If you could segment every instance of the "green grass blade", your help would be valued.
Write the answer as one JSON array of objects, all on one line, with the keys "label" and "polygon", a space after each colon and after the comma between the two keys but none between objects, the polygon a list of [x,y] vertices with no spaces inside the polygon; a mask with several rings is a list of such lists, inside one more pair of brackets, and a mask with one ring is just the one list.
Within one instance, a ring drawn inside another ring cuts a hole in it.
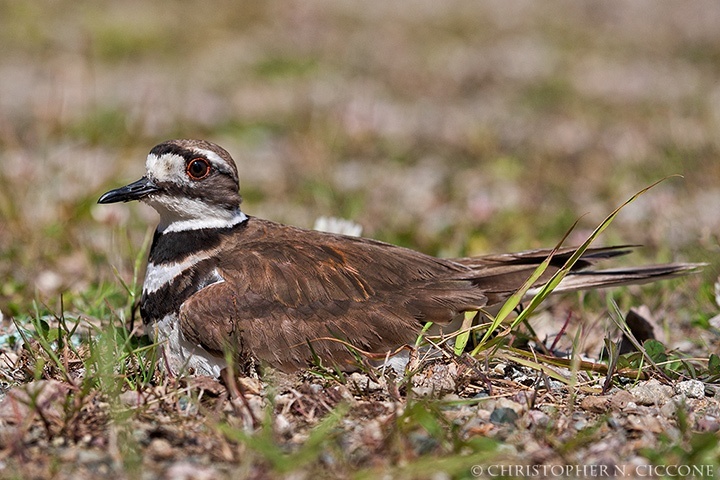
[{"label": "green grass blade", "polygon": [[544,273],[549,265],[555,253],[560,247],[567,237],[577,224],[577,220],[566,233],[561,240],[550,253],[533,272],[520,288],[504,303],[497,315],[493,318],[490,326],[476,347],[470,354],[474,356],[482,349],[490,337],[502,323],[517,307],[527,293]]},{"label": "green grass blade", "polygon": [[417,337],[415,343],[415,348],[417,348],[421,345],[423,341],[424,335],[432,326],[434,322],[426,322]]},{"label": "green grass blade", "polygon": [[460,356],[464,351],[470,337],[473,321],[477,316],[479,312],[473,311],[464,312],[464,317],[461,328],[461,333],[458,334],[455,340],[454,351],[455,355]]},{"label": "green grass blade", "polygon": [[[506,335],[520,323],[526,320],[557,286],[597,238],[612,222],[624,207],[635,201],[639,197],[657,185],[671,177],[664,177],[636,193],[613,211],[603,221],[588,237],[582,245],[578,247],[562,267],[541,287],[539,292],[535,295],[506,331]],[[542,262],[520,289],[507,300],[478,345],[471,354],[475,356],[484,343],[508,315],[517,307],[524,296],[545,270],[549,264],[554,250],[546,260]],[[571,230],[566,234],[556,249],[563,243]]]}]

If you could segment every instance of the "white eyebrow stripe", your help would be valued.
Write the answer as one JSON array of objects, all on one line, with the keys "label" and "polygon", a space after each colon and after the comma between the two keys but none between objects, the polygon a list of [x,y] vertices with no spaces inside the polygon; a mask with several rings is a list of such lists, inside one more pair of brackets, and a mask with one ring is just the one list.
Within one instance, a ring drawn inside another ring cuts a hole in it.
[{"label": "white eyebrow stripe", "polygon": [[228,165],[226,160],[225,160],[216,153],[210,150],[199,148],[194,148],[193,150],[200,155],[204,156],[206,158],[217,168],[222,171],[228,172]]}]

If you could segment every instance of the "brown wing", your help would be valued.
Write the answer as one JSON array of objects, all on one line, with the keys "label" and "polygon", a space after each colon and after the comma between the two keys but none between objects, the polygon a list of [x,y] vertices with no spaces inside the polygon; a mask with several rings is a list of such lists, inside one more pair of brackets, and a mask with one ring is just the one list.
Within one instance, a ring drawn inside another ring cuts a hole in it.
[{"label": "brown wing", "polygon": [[[407,249],[375,241],[303,230],[251,218],[241,237],[229,236],[220,250],[231,260],[215,264],[214,271],[225,280],[200,290],[183,303],[180,313],[181,327],[187,339],[218,353],[228,346],[250,350],[256,357],[282,369],[290,370],[305,366],[312,357],[308,342],[319,356],[341,364],[352,359],[343,343],[322,339],[328,337],[343,339],[365,351],[383,353],[414,340],[420,325],[425,322],[447,323],[458,313],[502,301],[515,291],[550,252],[545,250],[459,259],[438,259]],[[583,270],[598,260],[628,253],[629,247],[591,248],[576,265],[568,290],[630,283],[686,273],[693,266],[677,265],[591,273]],[[564,263],[574,250],[569,248],[558,251],[540,282],[544,282]]]},{"label": "brown wing", "polygon": [[382,354],[414,340],[420,325],[427,321],[447,323],[460,311],[482,307],[487,300],[468,278],[472,269],[450,261],[438,259],[410,250],[373,241],[302,230],[252,218],[239,241],[223,248],[231,261],[217,264],[216,271],[225,281],[202,289],[183,303],[180,313],[181,325],[186,338],[212,351],[220,351],[229,344],[250,350],[257,357],[283,369],[292,369],[306,365],[311,356],[308,340],[318,355],[339,362],[351,359],[341,342],[320,339],[324,337],[335,337],[346,340],[363,350]]}]

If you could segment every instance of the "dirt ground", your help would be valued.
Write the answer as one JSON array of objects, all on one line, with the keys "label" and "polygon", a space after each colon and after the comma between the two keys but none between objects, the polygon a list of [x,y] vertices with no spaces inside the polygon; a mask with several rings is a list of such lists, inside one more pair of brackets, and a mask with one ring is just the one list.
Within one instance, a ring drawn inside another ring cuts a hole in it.
[{"label": "dirt ground", "polygon": [[[473,2],[468,0],[391,2],[274,1],[251,3],[74,2],[59,0],[50,3],[0,2],[0,470],[1,478],[378,478],[547,478],[712,476],[720,465],[718,383],[720,237],[720,7],[714,2]],[[246,213],[308,228],[321,216],[347,218],[362,226],[364,235],[441,256],[460,256],[554,246],[578,218],[567,244],[578,244],[616,207],[648,184],[675,174],[623,210],[597,243],[643,245],[613,265],[683,261],[708,263],[702,272],[681,280],[552,298],[498,350],[421,362],[412,376],[372,371],[344,374],[318,369],[287,378],[272,371],[246,383],[244,399],[229,400],[223,386],[207,379],[167,378],[152,368],[152,356],[131,312],[143,277],[146,242],[158,217],[143,205],[96,206],[99,194],[140,177],[148,150],[161,141],[177,137],[204,138],[222,144],[237,160]],[[655,340],[645,344],[646,356],[623,350],[607,381],[607,346],[621,338],[615,322],[634,308]]]}]

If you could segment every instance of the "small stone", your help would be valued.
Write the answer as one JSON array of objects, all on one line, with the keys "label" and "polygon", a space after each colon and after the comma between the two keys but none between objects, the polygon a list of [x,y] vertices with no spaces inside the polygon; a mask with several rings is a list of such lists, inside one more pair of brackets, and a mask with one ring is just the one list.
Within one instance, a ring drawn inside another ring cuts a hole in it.
[{"label": "small stone", "polygon": [[140,392],[136,391],[129,390],[121,393],[119,399],[121,404],[128,407],[137,407],[141,406],[144,402],[143,396]]},{"label": "small stone", "polygon": [[172,446],[169,441],[162,438],[154,438],[148,447],[148,453],[154,458],[160,460],[172,458],[173,454],[173,450]]},{"label": "small stone", "polygon": [[660,414],[664,417],[669,419],[671,418],[675,418],[677,407],[677,405],[673,402],[666,402],[660,409]]},{"label": "small stone", "polygon": [[278,434],[283,435],[287,433],[291,430],[291,424],[282,413],[276,416],[274,421],[275,425],[275,429]]},{"label": "small stone", "polygon": [[618,429],[621,428],[622,424],[621,423],[616,417],[612,416],[607,418],[607,424],[610,428],[614,429]]},{"label": "small stone", "polygon": [[509,408],[501,407],[503,408],[497,408],[491,413],[490,417],[490,421],[495,424],[515,424],[519,417],[513,409]]},{"label": "small stone", "polygon": [[490,369],[490,374],[493,375],[500,377],[505,377],[507,368],[508,368],[508,365],[503,363],[499,363]]},{"label": "small stone", "polygon": [[657,434],[662,433],[665,429],[663,424],[657,417],[649,415],[628,415],[626,426],[629,430],[633,430],[643,432],[649,432]]},{"label": "small stone", "polygon": [[509,399],[503,397],[496,400],[495,408],[509,408],[515,411],[518,415],[522,415],[527,408],[527,406]]},{"label": "small stone", "polygon": [[547,415],[553,415],[557,414],[558,410],[558,407],[552,404],[542,404],[537,407],[539,411],[543,412]]},{"label": "small stone", "polygon": [[610,404],[613,409],[623,410],[630,405],[633,401],[633,395],[625,390],[619,390],[611,396],[610,400]]},{"label": "small stone", "polygon": [[457,372],[457,366],[454,364],[446,364],[438,363],[433,365],[413,377],[413,392],[419,396],[441,396],[442,394],[455,392],[456,388]]},{"label": "small stone", "polygon": [[444,403],[441,407],[443,411],[449,412],[462,410],[464,406],[460,403],[455,402],[462,402],[465,400],[458,395],[454,393],[448,393],[439,398]]},{"label": "small stone", "polygon": [[105,461],[109,458],[106,453],[93,450],[79,450],[77,457],[77,462],[81,464],[96,464],[101,463]]},{"label": "small stone", "polygon": [[675,392],[678,394],[682,394],[689,398],[693,398],[698,399],[705,397],[705,388],[704,384],[700,381],[696,380],[690,380],[686,381],[680,382],[675,386]]},{"label": "small stone", "polygon": [[550,418],[548,415],[541,411],[537,410],[532,410],[526,413],[531,425],[535,425],[542,428],[546,427],[549,424]]},{"label": "small stone", "polygon": [[673,393],[673,389],[669,386],[662,384],[654,378],[650,380],[639,384],[630,390],[630,392],[634,398],[636,403],[640,405],[664,405],[670,398]]},{"label": "small stone", "polygon": [[364,437],[365,443],[372,443],[378,445],[383,441],[384,435],[382,426],[378,420],[374,420],[367,422],[362,430],[362,436]]},{"label": "small stone", "polygon": [[535,394],[536,393],[524,390],[521,390],[512,396],[512,400],[517,403],[530,406],[534,402],[535,398]]},{"label": "small stone", "polygon": [[386,382],[384,377],[379,378],[380,383],[373,380],[368,376],[364,374],[357,372],[353,372],[349,378],[349,383],[357,387],[360,392],[373,392],[382,390],[387,387]]},{"label": "small stone", "polygon": [[703,416],[697,419],[696,424],[697,429],[702,432],[718,432],[720,429],[720,421],[718,418],[711,416]]},{"label": "small stone", "polygon": [[584,410],[586,410],[597,413],[601,413],[606,412],[609,408],[610,403],[608,396],[586,396],[580,403],[580,407]]},{"label": "small stone", "polygon": [[197,465],[187,462],[180,462],[172,465],[166,472],[166,478],[170,478],[180,480],[210,480],[218,478],[218,472],[210,467]]},{"label": "small stone", "polygon": [[63,450],[58,454],[58,458],[64,462],[76,462],[78,458],[78,452],[77,448],[69,448],[64,450]]}]

